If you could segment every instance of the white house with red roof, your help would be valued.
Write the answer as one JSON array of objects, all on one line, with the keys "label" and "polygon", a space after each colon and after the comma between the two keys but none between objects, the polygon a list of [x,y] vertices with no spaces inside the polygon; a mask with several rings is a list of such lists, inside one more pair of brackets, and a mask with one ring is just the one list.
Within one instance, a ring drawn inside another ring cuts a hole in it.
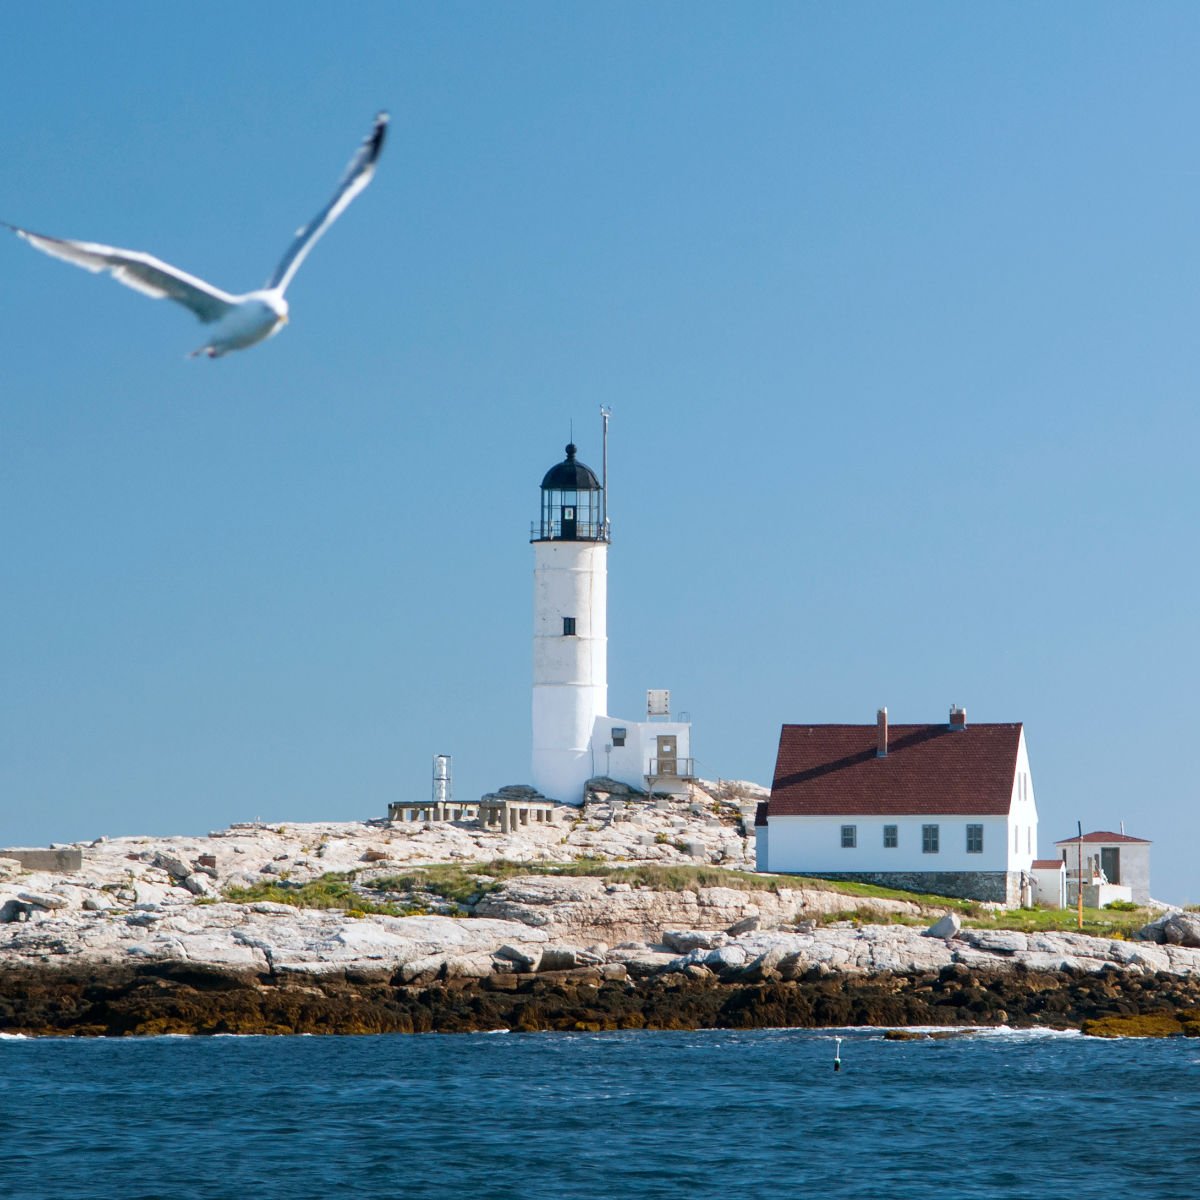
[{"label": "white house with red roof", "polygon": [[1085,906],[1098,907],[1114,899],[1129,899],[1142,905],[1150,900],[1150,841],[1109,831],[1095,831],[1054,843],[1065,865],[1068,904],[1077,902],[1079,869],[1082,864]]},{"label": "white house with red roof", "polygon": [[887,709],[879,710],[875,725],[783,725],[772,789],[756,820],[758,870],[869,882],[916,891],[1016,904],[1032,901],[1032,866],[1036,856],[1038,816],[1022,724],[967,724],[965,709],[954,706],[945,724],[888,726]]}]

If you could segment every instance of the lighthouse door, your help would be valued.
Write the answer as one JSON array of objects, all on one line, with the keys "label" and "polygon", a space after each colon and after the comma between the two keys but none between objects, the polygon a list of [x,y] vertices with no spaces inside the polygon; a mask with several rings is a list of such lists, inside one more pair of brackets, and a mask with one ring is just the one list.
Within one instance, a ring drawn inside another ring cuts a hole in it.
[{"label": "lighthouse door", "polygon": [[657,775],[673,777],[677,775],[677,745],[675,736],[658,735],[657,740],[658,765]]},{"label": "lighthouse door", "polygon": [[561,510],[561,538],[568,540],[576,540],[576,530],[577,526],[575,506],[563,506]]}]

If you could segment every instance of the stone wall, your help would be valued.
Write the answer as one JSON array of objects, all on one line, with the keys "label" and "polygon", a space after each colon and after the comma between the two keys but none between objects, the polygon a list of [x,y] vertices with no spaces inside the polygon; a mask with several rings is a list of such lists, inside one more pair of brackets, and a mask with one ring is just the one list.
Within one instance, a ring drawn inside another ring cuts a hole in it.
[{"label": "stone wall", "polygon": [[25,869],[31,871],[43,871],[68,873],[80,870],[82,866],[82,850],[76,849],[11,848],[0,850],[0,857],[15,860]]},{"label": "stone wall", "polygon": [[909,891],[999,903],[1015,908],[1020,902],[1020,874],[1009,872],[931,871],[925,872],[905,872],[855,873],[838,873],[822,872],[813,876],[834,881],[846,881],[867,883]]}]

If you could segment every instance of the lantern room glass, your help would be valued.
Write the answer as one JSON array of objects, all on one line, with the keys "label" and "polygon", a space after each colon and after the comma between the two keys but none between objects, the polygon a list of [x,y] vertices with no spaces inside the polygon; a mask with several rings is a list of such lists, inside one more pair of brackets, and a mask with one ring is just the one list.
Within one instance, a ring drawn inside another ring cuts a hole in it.
[{"label": "lantern room glass", "polygon": [[604,540],[602,521],[601,491],[588,489],[551,489],[542,490],[541,540]]}]

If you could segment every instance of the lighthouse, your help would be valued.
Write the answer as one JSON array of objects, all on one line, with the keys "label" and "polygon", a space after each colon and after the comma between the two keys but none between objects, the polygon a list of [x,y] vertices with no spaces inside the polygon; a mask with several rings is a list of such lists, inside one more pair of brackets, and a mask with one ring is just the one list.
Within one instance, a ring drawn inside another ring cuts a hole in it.
[{"label": "lighthouse", "polygon": [[572,805],[582,805],[587,781],[602,776],[601,782],[625,784],[646,795],[686,795],[695,775],[691,747],[691,723],[682,712],[672,717],[669,689],[648,689],[645,720],[632,720],[607,713],[607,557],[609,538],[607,495],[607,442],[609,410],[602,407],[604,452],[601,481],[578,457],[575,444],[566,445],[566,458],[548,470],[542,480],[539,518],[532,525],[530,539],[534,548],[534,606],[532,716],[532,782],[545,797]]},{"label": "lighthouse", "polygon": [[530,532],[534,551],[534,607],[532,716],[532,782],[545,796],[570,804],[581,804],[585,782],[596,773],[592,743],[597,722],[607,711],[607,568],[608,528],[604,487],[590,468],[577,459],[577,446],[566,445],[566,459],[547,470],[541,484],[540,516]]}]

